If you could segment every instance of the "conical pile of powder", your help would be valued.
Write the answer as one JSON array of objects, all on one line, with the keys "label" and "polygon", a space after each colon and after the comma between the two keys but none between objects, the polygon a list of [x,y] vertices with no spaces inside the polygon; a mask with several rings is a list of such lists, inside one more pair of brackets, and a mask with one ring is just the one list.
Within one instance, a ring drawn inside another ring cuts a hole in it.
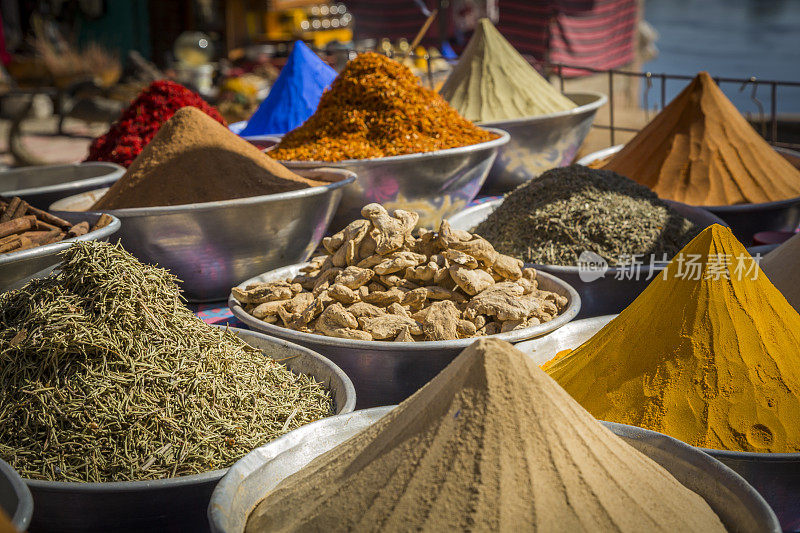
[{"label": "conical pile of powder", "polygon": [[795,309],[800,313],[800,234],[797,234],[766,255],[761,262],[760,266],[769,279]]},{"label": "conical pile of powder", "polygon": [[308,466],[283,482],[256,507],[248,519],[247,531],[458,531],[724,531],[722,524],[703,499],[680,484],[667,471],[611,433],[588,414],[527,357],[505,341],[482,339],[473,344],[427,385],[371,427],[311,462]]},{"label": "conical pile of powder", "polygon": [[700,72],[687,87],[620,151],[609,159],[602,168],[615,171],[651,188],[659,197],[689,204],[711,206],[771,202],[800,196],[800,172],[774,150],[750,125],[714,82],[707,72]]},{"label": "conical pile of powder", "polygon": [[545,370],[587,410],[597,418],[656,430],[696,446],[725,450],[759,452],[800,452],[800,366],[797,361],[800,344],[800,315],[788,303],[728,229],[714,224],[690,242],[632,304],[578,349],[544,365]]},{"label": "conical pile of powder", "polygon": [[283,134],[299,126],[309,118],[316,110],[324,90],[328,88],[337,75],[336,71],[319,58],[310,48],[301,41],[296,41],[286,63],[265,100],[261,103],[240,134],[244,136]]},{"label": "conical pile of powder", "polygon": [[477,122],[488,122],[542,115],[573,109],[577,105],[564,96],[534,69],[500,33],[487,18],[482,18],[459,61],[439,92],[465,118]]},{"label": "conical pile of powder", "polygon": [[123,176],[92,206],[93,210],[177,205],[226,200],[285,192],[323,184],[295,174],[194,107],[184,107],[177,112],[160,130],[134,161]]}]

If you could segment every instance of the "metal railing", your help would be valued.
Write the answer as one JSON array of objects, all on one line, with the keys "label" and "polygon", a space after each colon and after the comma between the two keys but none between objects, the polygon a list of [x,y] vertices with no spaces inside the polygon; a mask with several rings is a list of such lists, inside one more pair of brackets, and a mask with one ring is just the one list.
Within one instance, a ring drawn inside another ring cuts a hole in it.
[{"label": "metal railing", "polygon": [[[655,82],[658,86],[660,95],[657,110],[663,109],[667,103],[666,81],[674,80],[691,81],[695,76],[645,72],[639,72],[615,69],[603,70],[557,63],[542,63],[544,68],[558,77],[560,89],[563,93],[565,81],[564,69],[586,72],[592,74],[607,75],[608,81],[609,124],[593,124],[593,128],[609,130],[611,147],[616,144],[616,132],[626,132],[637,133],[640,129],[616,125],[615,120],[615,77],[634,77],[645,81],[645,89],[643,95],[643,111],[649,112],[649,95]],[[800,144],[778,142],[778,88],[783,87],[800,87],[800,82],[771,80],[754,77],[746,78],[735,78],[712,76],[717,85],[730,84],[738,85],[740,93],[751,86],[751,99],[758,109],[758,121],[762,126],[761,134],[773,146],[795,149],[800,149]],[[757,95],[760,86],[766,86],[769,93],[769,119],[766,120],[765,107]],[[765,129],[768,124],[769,134]]]}]

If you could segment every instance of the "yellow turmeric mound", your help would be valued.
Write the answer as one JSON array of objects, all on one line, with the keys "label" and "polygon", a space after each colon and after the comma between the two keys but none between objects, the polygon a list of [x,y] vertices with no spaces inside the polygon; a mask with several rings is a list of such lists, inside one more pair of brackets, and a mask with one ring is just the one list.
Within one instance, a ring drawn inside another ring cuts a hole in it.
[{"label": "yellow turmeric mound", "polygon": [[601,168],[614,171],[651,188],[659,197],[689,204],[713,206],[778,201],[800,196],[800,172],[770,146],[749,124],[706,72],[700,72],[689,85],[619,152],[611,157]]},{"label": "yellow turmeric mound", "polygon": [[584,407],[598,419],[634,425],[658,431],[696,446],[737,451],[766,452],[800,452],[800,367],[797,356],[800,345],[800,316],[777,290],[727,228],[714,224],[689,243],[631,305],[575,351],[547,363],[542,367]]}]

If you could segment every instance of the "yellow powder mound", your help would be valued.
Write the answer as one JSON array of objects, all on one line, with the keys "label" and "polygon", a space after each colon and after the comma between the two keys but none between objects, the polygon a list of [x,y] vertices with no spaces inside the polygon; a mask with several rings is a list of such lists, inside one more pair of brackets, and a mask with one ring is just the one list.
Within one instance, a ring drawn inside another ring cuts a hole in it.
[{"label": "yellow powder mound", "polygon": [[769,279],[780,291],[796,311],[800,312],[800,234],[797,234],[766,255],[763,259],[760,266]]},{"label": "yellow powder mound", "polygon": [[473,344],[427,385],[370,428],[318,458],[266,496],[250,516],[246,531],[669,531],[724,531],[722,524],[703,499],[677,482],[667,471],[604,428],[518,350],[504,341],[482,339]]},{"label": "yellow powder mound", "polygon": [[196,108],[184,107],[176,112],[162,127],[136,158],[123,176],[92,206],[94,210],[177,205],[225,200],[280,193],[323,184],[297,175]]},{"label": "yellow powder mound", "polygon": [[[660,274],[631,305],[578,349],[542,367],[587,410],[597,418],[653,429],[697,446],[725,450],[767,452],[800,452],[800,367],[798,356],[800,344],[800,315],[786,301],[727,228],[714,224],[689,243],[668,265],[665,278]],[[689,264],[700,264],[703,268],[697,273]],[[727,257],[731,265],[723,267]]]},{"label": "yellow powder mound", "polygon": [[488,122],[548,114],[575,108],[576,104],[564,96],[534,69],[486,18],[482,18],[460,59],[440,91],[442,95],[463,117],[476,122]]},{"label": "yellow powder mound", "polygon": [[800,196],[800,172],[781,156],[755,131],[727,98],[706,72],[700,72],[689,85],[619,152],[613,156],[602,168],[615,171],[651,188],[659,197],[694,205],[714,206],[777,201]]}]

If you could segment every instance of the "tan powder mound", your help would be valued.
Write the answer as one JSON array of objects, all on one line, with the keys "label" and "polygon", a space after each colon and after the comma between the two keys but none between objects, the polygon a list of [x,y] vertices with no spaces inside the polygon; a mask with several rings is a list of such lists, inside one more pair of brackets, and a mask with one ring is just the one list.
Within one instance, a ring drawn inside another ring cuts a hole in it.
[{"label": "tan powder mound", "polygon": [[[579,348],[560,359],[549,362],[542,368],[596,418],[653,429],[699,447],[750,452],[800,452],[800,368],[797,351],[800,344],[800,315],[786,301],[727,228],[714,224],[689,243],[668,265],[665,278],[659,274],[631,305]],[[690,261],[702,267],[698,272],[687,266]],[[729,268],[717,268],[727,259]]]},{"label": "tan powder mound", "polygon": [[432,381],[370,428],[320,457],[282,483],[259,504],[249,518],[246,531],[621,531],[725,531],[720,521],[703,499],[677,482],[666,470],[622,441],[595,420],[523,354],[506,342],[484,338],[464,351]]},{"label": "tan powder mound", "polygon": [[502,35],[487,18],[482,18],[459,61],[439,92],[463,117],[476,122],[486,122],[550,114],[575,108],[576,104],[564,96],[534,69]]},{"label": "tan powder mound", "polygon": [[795,309],[800,313],[800,234],[797,234],[766,255],[761,262],[760,266],[769,279]]},{"label": "tan powder mound", "polygon": [[689,85],[619,152],[613,156],[602,168],[615,171],[651,188],[659,197],[689,204],[710,206],[777,201],[800,196],[800,172],[776,152],[752,127],[727,98],[706,72],[700,72]]},{"label": "tan powder mound", "polygon": [[295,174],[196,108],[186,107],[176,112],[174,116],[162,126],[156,135],[133,162],[126,172],[91,209],[115,209],[139,207],[166,206],[225,200],[286,192],[324,184]]}]

